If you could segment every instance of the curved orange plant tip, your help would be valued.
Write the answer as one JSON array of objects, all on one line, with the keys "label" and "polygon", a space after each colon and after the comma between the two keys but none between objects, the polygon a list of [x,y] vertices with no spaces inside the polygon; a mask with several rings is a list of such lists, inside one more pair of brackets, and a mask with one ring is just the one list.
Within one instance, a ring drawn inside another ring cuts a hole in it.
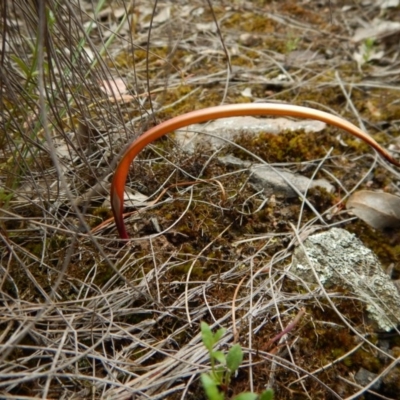
[{"label": "curved orange plant tip", "polygon": [[376,150],[380,155],[393,164],[400,167],[400,162],[393,158],[387,150],[383,148],[370,136],[351,123],[341,118],[328,113],[311,108],[286,104],[262,103],[245,104],[223,105],[194,111],[172,118],[150,129],[134,141],[129,145],[116,169],[111,186],[111,204],[116,224],[119,234],[122,239],[129,239],[125,226],[123,218],[124,191],[127,177],[131,163],[140,151],[147,145],[166,134],[178,129],[194,124],[216,119],[230,117],[252,115],[275,116],[286,116],[313,119],[322,121],[342,129],[364,141]]}]

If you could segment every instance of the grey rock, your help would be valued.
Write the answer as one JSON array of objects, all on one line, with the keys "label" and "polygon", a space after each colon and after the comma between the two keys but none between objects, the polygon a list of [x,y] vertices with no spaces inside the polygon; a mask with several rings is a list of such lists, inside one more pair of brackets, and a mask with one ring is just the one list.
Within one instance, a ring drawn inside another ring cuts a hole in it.
[{"label": "grey rock", "polygon": [[232,155],[226,155],[228,156],[218,157],[218,159],[223,165],[241,168],[248,168],[255,164],[254,163],[247,161],[242,160]]},{"label": "grey rock", "polygon": [[389,331],[400,324],[400,296],[395,286],[388,275],[384,271],[377,257],[370,249],[366,248],[356,236],[342,229],[333,228],[328,231],[310,236],[303,243],[304,251],[301,245],[297,248],[293,256],[291,272],[310,284],[317,284],[318,280],[325,288],[336,287],[342,287],[348,290],[351,294],[365,303],[368,315],[374,328],[378,330]]},{"label": "grey rock", "polygon": [[308,178],[288,171],[280,168],[273,168],[264,164],[253,164],[249,162],[241,160],[233,156],[229,155],[224,157],[219,157],[219,161],[226,165],[242,168],[248,168],[250,175],[250,182],[256,191],[263,190],[265,195],[279,194],[289,198],[299,196],[294,189],[295,187],[299,192],[304,193],[310,188],[321,187],[331,193],[335,192],[335,187],[326,180],[322,179],[311,180]]},{"label": "grey rock", "polygon": [[[360,386],[365,387],[371,383],[378,375],[378,374],[373,373],[363,368],[360,368],[355,375],[355,380]],[[370,388],[373,390],[379,390],[381,385],[381,380],[379,380]]]},{"label": "grey rock", "polygon": [[390,346],[391,344],[389,340],[379,340],[377,344],[377,347],[383,351],[381,352],[379,352],[378,355],[378,359],[384,363],[390,362],[389,354],[391,353]]},{"label": "grey rock", "polygon": [[[264,132],[278,134],[284,131],[290,131],[303,130],[307,132],[318,132],[322,130],[326,127],[325,123],[320,121],[308,120],[293,121],[285,118],[256,118],[249,115],[244,117],[235,117],[219,119],[206,124],[198,124],[192,125],[184,129],[177,130],[175,134],[175,139],[182,148],[189,152],[193,152],[196,146],[200,144],[208,144],[211,148],[215,150],[227,144],[225,139],[232,141],[241,134],[252,135],[256,136]],[[214,135],[219,137],[208,136],[207,134]]]},{"label": "grey rock", "polygon": [[264,190],[265,194],[276,193],[280,193],[288,197],[297,197],[297,194],[293,187],[297,188],[298,192],[305,193],[309,188],[321,187],[325,189],[330,193],[335,192],[335,187],[327,181],[323,179],[310,180],[309,178],[280,169],[275,168],[273,169],[267,166],[262,165],[260,166],[254,166],[250,168],[251,175],[250,179],[253,185],[256,190]]}]

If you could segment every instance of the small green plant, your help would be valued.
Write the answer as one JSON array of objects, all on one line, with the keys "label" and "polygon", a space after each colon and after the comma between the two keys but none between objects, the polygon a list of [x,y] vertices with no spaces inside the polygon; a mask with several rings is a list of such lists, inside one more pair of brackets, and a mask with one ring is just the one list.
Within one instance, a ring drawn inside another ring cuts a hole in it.
[{"label": "small green plant", "polygon": [[292,35],[291,34],[288,38],[287,42],[285,44],[287,54],[288,53],[297,50],[300,40],[300,38]]},{"label": "small green plant", "polygon": [[[208,351],[211,363],[211,372],[201,374],[201,381],[204,389],[209,400],[224,400],[226,391],[231,379],[232,375],[237,371],[243,360],[243,352],[240,345],[236,344],[231,347],[226,355],[222,351],[214,350],[214,347],[219,341],[226,331],[223,327],[213,333],[207,323],[201,321],[201,328],[202,340],[204,345]],[[251,392],[244,392],[233,398],[236,400],[273,400],[273,393],[272,389],[268,389],[259,395]]]},{"label": "small green plant", "polygon": [[366,63],[370,61],[375,52],[374,51],[375,40],[372,38],[368,38],[364,41],[363,46],[363,59],[364,63]]}]

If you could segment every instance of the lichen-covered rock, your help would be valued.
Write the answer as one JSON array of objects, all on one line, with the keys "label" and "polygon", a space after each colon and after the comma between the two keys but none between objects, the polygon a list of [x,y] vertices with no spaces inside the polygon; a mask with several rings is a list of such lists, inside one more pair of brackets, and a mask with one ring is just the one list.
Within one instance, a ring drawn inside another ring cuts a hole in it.
[{"label": "lichen-covered rock", "polygon": [[366,248],[356,236],[342,229],[333,228],[328,231],[310,236],[304,241],[303,245],[297,248],[293,257],[291,272],[307,282],[316,284],[319,280],[325,288],[336,287],[343,287],[351,294],[365,303],[370,318],[378,330],[389,331],[400,324],[400,296],[396,287],[387,274],[385,274],[377,257],[370,249]]}]

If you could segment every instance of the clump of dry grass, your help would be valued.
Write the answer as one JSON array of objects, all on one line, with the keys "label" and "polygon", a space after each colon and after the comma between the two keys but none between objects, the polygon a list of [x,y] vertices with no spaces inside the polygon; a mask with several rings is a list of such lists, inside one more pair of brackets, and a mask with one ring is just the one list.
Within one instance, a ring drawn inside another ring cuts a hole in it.
[{"label": "clump of dry grass", "polygon": [[[325,294],[290,279],[290,255],[298,236],[348,220],[338,209],[338,198],[314,191],[300,201],[264,199],[249,187],[245,173],[221,167],[213,153],[203,148],[193,155],[182,152],[166,139],[145,152],[130,177],[130,187],[145,193],[147,206],[133,211],[128,221],[132,236],[128,246],[117,239],[109,205],[103,201],[108,197],[110,177],[126,143],[158,120],[222,102],[244,102],[243,90],[248,86],[258,99],[292,100],[312,106],[326,98],[321,107],[339,110],[347,104],[346,116],[363,109],[360,82],[351,86],[359,107],[353,108],[344,82],[350,64],[336,55],[314,71],[308,68],[286,69],[281,53],[294,45],[286,42],[302,29],[319,38],[312,26],[322,19],[304,5],[294,11],[288,2],[265,11],[262,2],[238,5],[213,4],[231,59],[231,76],[209,4],[201,1],[150,5],[145,2],[74,2],[6,0],[1,4],[1,119],[0,234],[2,242],[0,269],[0,396],[20,399],[43,398],[201,398],[197,376],[207,369],[207,351],[201,343],[199,321],[227,328],[221,347],[237,339],[245,351],[245,364],[230,388],[233,394],[245,390],[261,391],[266,382],[277,390],[277,398],[286,399],[296,392],[316,398],[349,398],[360,390],[350,376],[368,361],[377,373],[395,371],[393,357],[375,346],[377,338],[365,328],[360,304],[339,292]],[[347,142],[348,147],[301,165],[283,157],[276,162],[312,175],[329,176],[346,196],[373,174],[375,167],[355,142]],[[272,346],[265,345],[289,325],[303,307],[307,311],[295,331]],[[239,36],[248,28],[257,33],[253,43],[243,44]],[[342,320],[343,314],[359,335],[357,339]],[[396,121],[396,104],[389,103],[392,121]],[[299,149],[310,137],[300,132]],[[246,149],[257,159],[258,144]],[[332,69],[344,67],[339,77],[331,74]],[[303,26],[293,22],[302,13]],[[381,87],[372,92],[377,103]],[[123,80],[127,90],[113,85]],[[280,73],[289,78],[282,81],[275,79]],[[198,179],[203,183],[180,185]],[[260,14],[269,23],[260,24]],[[227,197],[221,200],[221,185]],[[380,173],[389,174],[382,165]],[[381,135],[385,144],[389,135]],[[397,190],[390,182],[388,190]]]}]

